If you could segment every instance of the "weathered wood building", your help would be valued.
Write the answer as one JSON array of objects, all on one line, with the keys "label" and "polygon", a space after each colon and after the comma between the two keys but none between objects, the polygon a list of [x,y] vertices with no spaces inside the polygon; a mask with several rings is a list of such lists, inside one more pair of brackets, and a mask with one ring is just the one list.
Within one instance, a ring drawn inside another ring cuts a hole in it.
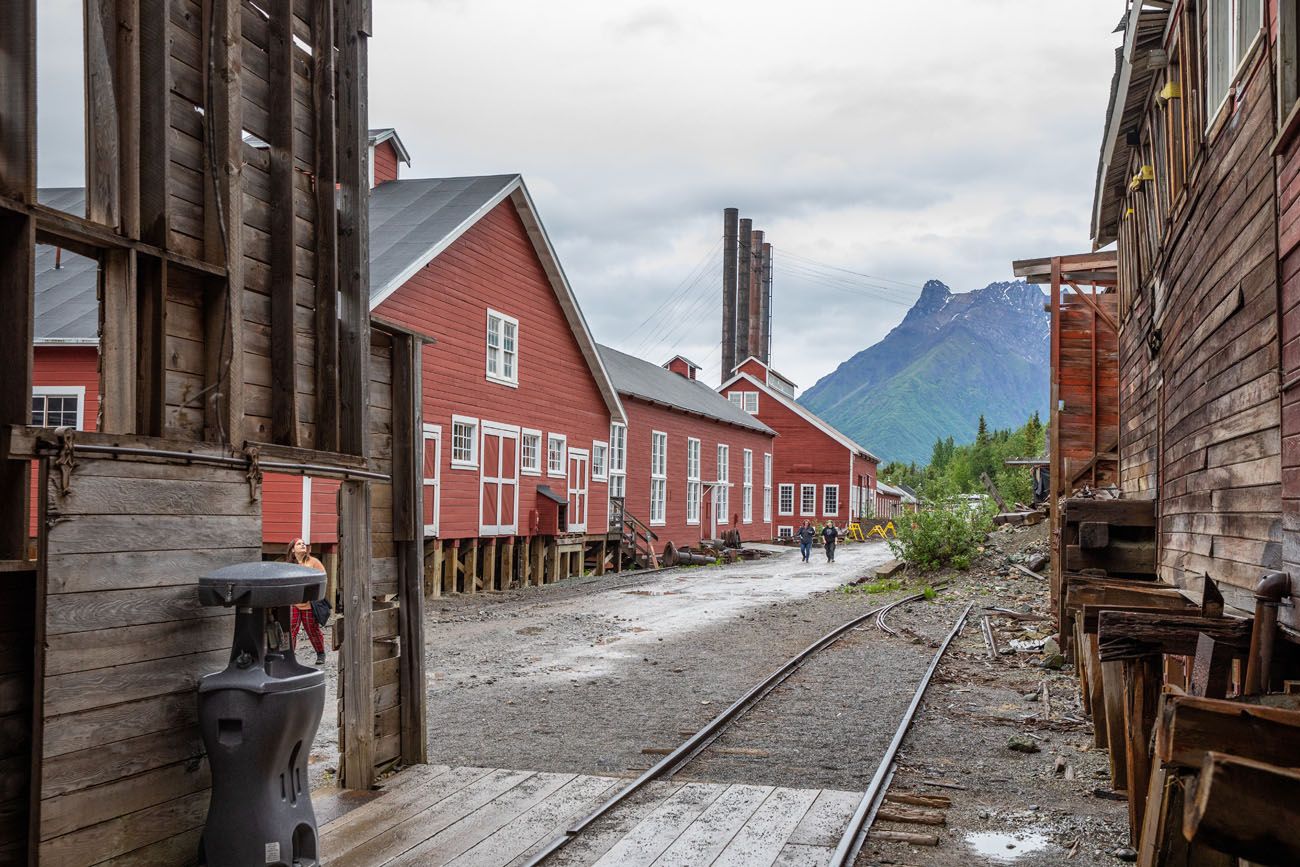
[{"label": "weathered wood building", "polygon": [[[412,458],[420,431],[418,337],[394,325],[371,330],[366,250],[369,176],[365,87],[369,6],[364,0],[277,0],[260,4],[148,0],[86,5],[86,197],[81,216],[39,201],[36,189],[36,1],[11,0],[0,9],[0,400],[0,860],[67,864],[192,862],[207,802],[208,774],[195,719],[195,682],[227,660],[233,614],[197,605],[196,578],[215,567],[261,556],[263,472],[306,474],[339,479],[344,617],[341,717],[344,782],[366,787],[382,764],[424,758],[419,477]],[[78,254],[97,274],[98,429],[70,420],[58,401],[34,400],[35,275],[39,244]],[[270,144],[265,150],[246,145],[246,132]],[[38,517],[33,551],[30,500]]]}]

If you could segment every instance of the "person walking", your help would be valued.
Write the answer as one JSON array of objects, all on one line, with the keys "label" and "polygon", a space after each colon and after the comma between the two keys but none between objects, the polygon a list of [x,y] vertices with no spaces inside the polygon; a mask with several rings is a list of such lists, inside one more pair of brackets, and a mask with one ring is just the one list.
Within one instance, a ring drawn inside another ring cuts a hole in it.
[{"label": "person walking", "polygon": [[833,521],[828,521],[824,527],[822,533],[827,561],[833,564],[835,552],[836,541],[840,533]]},{"label": "person walking", "polygon": [[[310,602],[296,603],[291,608],[290,648],[294,651],[300,629],[305,629],[309,640],[316,653],[316,665],[324,665],[325,659],[324,636]],[[298,538],[289,543],[286,555],[286,561],[324,572],[325,568],[320,560],[311,555],[309,546],[304,539]]]},{"label": "person walking", "polygon": [[799,540],[802,559],[803,562],[809,562],[812,544],[816,535],[810,521],[805,520],[799,529],[797,536]]}]

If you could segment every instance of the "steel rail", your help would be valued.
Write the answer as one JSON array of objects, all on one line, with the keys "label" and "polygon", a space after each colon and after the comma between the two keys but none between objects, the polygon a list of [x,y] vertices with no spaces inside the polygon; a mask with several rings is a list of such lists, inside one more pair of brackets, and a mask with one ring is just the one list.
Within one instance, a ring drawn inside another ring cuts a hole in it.
[{"label": "steel rail", "polygon": [[885,606],[875,608],[843,624],[820,638],[786,662],[715,717],[693,735],[592,812],[580,819],[552,840],[523,866],[534,867],[541,864],[566,845],[586,828],[629,798],[649,783],[674,773],[715,739],[727,725],[778,685],[812,656],[875,616],[883,609],[923,598],[924,593],[917,593]]},{"label": "steel rail", "polygon": [[869,785],[851,819],[829,863],[829,867],[844,867],[853,863],[866,838],[893,773],[897,753],[908,731],[926,690],[939,664],[952,641],[960,632],[974,604],[967,605],[938,649],[921,680],[907,709]]}]

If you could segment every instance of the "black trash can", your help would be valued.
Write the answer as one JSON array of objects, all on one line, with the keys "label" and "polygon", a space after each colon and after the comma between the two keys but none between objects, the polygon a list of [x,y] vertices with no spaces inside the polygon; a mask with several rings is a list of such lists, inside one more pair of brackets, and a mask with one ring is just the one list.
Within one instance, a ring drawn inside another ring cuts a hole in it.
[{"label": "black trash can", "polygon": [[199,579],[200,603],[236,608],[235,634],[228,668],[200,679],[198,700],[201,731],[212,772],[212,794],[199,852],[200,863],[214,867],[311,867],[319,864],[317,827],[310,798],[307,761],[321,717],[325,695],[324,672],[298,664],[289,646],[290,605],[320,598],[326,576],[317,570],[284,562],[255,562],[223,568]]}]

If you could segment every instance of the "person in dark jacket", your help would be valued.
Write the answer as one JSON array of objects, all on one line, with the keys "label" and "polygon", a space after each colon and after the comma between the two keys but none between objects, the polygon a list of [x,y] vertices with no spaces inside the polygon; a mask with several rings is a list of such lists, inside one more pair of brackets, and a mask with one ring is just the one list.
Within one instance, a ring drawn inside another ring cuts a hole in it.
[{"label": "person in dark jacket", "polygon": [[822,533],[827,561],[833,563],[837,538],[841,534],[832,520],[824,526]]},{"label": "person in dark jacket", "polygon": [[809,562],[812,544],[816,535],[815,531],[811,525],[810,521],[805,520],[799,529],[797,535],[800,545],[800,549],[803,562]]}]

